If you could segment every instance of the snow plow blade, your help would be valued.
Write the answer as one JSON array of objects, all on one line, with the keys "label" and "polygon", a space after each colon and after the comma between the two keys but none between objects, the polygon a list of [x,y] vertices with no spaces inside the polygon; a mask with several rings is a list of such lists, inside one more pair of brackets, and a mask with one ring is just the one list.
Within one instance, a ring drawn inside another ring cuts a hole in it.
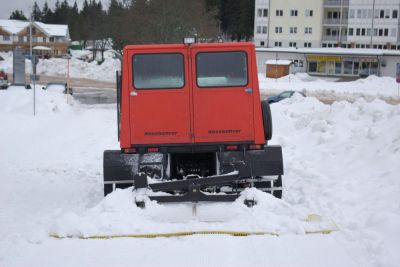
[{"label": "snow plow blade", "polygon": [[[230,202],[236,200],[240,194],[206,194],[201,191],[201,186],[208,186],[224,184],[228,184],[241,179],[239,173],[241,172],[235,172],[237,173],[224,175],[201,178],[196,178],[183,180],[149,184],[147,182],[147,176],[144,174],[135,174],[134,179],[135,189],[148,188],[155,192],[160,191],[169,191],[183,189],[187,189],[187,193],[180,195],[156,196],[149,196],[150,200],[154,200],[161,203],[166,202],[194,202],[205,201],[226,202]],[[142,205],[141,201],[140,203],[135,203],[138,205]]]},{"label": "snow plow blade", "polygon": [[[267,146],[263,149],[246,151],[218,151],[219,147],[215,147],[217,151],[205,152],[197,154],[191,159],[193,153],[166,153],[128,154],[121,151],[114,151],[110,150],[104,152],[104,195],[110,193],[117,188],[125,188],[134,186],[134,190],[149,189],[154,192],[165,192],[165,195],[150,195],[150,199],[161,203],[170,202],[228,202],[235,201],[244,189],[250,187],[255,187],[265,192],[273,194],[277,199],[282,197],[282,180],[283,168],[282,151],[280,146]],[[177,171],[171,171],[181,168],[185,169],[190,173],[183,175]],[[143,200],[135,203],[140,206],[144,205]],[[206,172],[210,173],[207,175],[200,175]],[[167,176],[167,169],[170,173]]]}]

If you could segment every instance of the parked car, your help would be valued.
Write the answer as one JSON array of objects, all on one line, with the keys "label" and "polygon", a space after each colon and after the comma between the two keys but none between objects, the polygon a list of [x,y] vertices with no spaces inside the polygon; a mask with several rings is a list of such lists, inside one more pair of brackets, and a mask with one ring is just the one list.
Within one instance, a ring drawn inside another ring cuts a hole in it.
[{"label": "parked car", "polygon": [[4,70],[0,70],[0,89],[7,89],[8,87],[8,75],[6,74]]},{"label": "parked car", "polygon": [[303,96],[303,97],[307,97],[306,96],[303,92],[297,91],[285,91],[277,95],[268,97],[268,103],[275,103],[280,101],[284,99],[292,97],[295,93],[297,93]]}]

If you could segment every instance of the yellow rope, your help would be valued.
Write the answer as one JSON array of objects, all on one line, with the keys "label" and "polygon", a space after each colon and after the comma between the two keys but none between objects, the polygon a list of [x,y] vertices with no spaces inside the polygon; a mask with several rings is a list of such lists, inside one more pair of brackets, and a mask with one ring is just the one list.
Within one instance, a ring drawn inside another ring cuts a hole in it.
[{"label": "yellow rope", "polygon": [[[51,237],[59,239],[68,238],[91,239],[103,239],[126,238],[147,238],[170,237],[175,237],[197,235],[222,235],[241,236],[262,235],[279,236],[279,234],[274,232],[251,232],[229,231],[192,231],[190,232],[185,232],[165,233],[143,234],[131,234],[109,235],[104,235],[82,236],[62,236],[55,234],[50,234],[50,238]],[[307,231],[304,233],[308,234],[328,234],[336,230],[325,229],[327,230]]]}]

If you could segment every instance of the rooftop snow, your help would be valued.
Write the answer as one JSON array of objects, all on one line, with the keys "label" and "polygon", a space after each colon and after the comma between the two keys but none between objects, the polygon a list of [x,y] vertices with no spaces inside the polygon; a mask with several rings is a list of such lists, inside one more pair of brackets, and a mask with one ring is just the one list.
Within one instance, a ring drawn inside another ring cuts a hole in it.
[{"label": "rooftop snow", "polygon": [[11,34],[16,34],[22,30],[29,25],[29,22],[27,21],[14,20],[10,20],[0,19],[0,27],[2,28]]},{"label": "rooftop snow", "polygon": [[275,65],[288,65],[292,64],[292,61],[290,60],[268,60],[264,63],[266,64]]},{"label": "rooftop snow", "polygon": [[400,51],[393,50],[371,49],[349,48],[289,48],[275,47],[273,48],[256,48],[256,52],[278,52],[287,53],[310,54],[317,54],[348,55],[365,55],[376,56],[391,55],[400,56]]},{"label": "rooftop snow", "polygon": [[68,25],[61,25],[51,24],[47,24],[40,22],[34,22],[37,26],[45,31],[48,35],[53,36],[60,36],[67,37],[68,29]]},{"label": "rooftop snow", "polygon": [[[34,22],[33,24],[37,26],[38,28],[43,30],[48,36],[59,36],[68,37],[68,25],[44,24],[46,23],[38,22]],[[29,21],[10,20],[0,19],[0,27],[2,28],[11,34],[17,34],[25,28],[29,26]]]}]

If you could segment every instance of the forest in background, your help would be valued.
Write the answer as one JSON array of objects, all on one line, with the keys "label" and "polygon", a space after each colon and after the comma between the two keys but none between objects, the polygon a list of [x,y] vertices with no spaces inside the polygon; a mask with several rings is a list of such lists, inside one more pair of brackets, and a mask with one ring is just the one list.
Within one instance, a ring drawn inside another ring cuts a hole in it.
[{"label": "forest in background", "polygon": [[[224,40],[240,41],[251,39],[253,34],[255,0],[110,0],[109,5],[104,7],[101,1],[91,0],[85,0],[80,8],[76,2],[71,5],[65,0],[61,2],[57,0],[54,7],[50,7],[46,1],[42,7],[35,2],[32,8],[32,16],[33,20],[51,24],[68,24],[71,39],[81,41],[84,46],[88,43],[95,43],[99,50],[111,40],[114,48],[119,51],[127,44],[172,43],[180,43],[183,37],[194,36],[200,41],[207,41],[212,42]],[[14,10],[9,19],[28,20],[30,15],[25,15],[21,10]]]}]

